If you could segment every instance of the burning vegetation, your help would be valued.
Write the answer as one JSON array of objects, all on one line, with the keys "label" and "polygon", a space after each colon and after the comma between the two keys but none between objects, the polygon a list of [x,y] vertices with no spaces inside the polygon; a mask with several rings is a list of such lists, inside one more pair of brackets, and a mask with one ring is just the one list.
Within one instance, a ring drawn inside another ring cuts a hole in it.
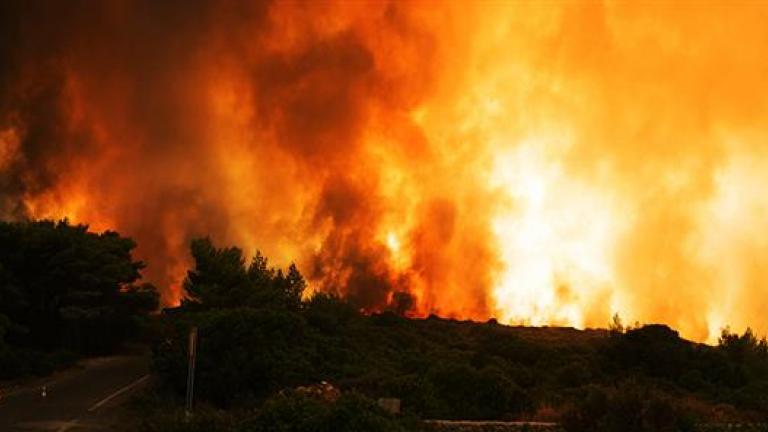
[{"label": "burning vegetation", "polygon": [[241,245],[249,256],[259,248],[283,266],[295,261],[313,291],[340,293],[364,310],[377,311],[408,297],[412,316],[438,315],[541,325],[603,326],[615,312],[630,322],[666,322],[692,339],[714,341],[723,326],[768,332],[765,310],[767,201],[768,161],[765,148],[767,8],[762,5],[697,5],[506,2],[288,2],[170,1],[58,2],[9,0],[0,9],[0,218],[68,218],[98,230],[115,229],[137,240],[139,256],[148,263],[143,275],[160,288],[165,305],[181,302],[190,239],[209,235],[218,242]]}]

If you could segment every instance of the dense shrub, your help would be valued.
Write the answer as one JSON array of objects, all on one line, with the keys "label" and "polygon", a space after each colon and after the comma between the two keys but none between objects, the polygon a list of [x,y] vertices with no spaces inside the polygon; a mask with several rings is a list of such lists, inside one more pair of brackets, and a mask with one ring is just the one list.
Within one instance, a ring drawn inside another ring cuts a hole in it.
[{"label": "dense shrub", "polygon": [[183,409],[175,407],[171,409],[161,410],[145,408],[140,412],[137,428],[138,432],[234,432],[236,423],[234,415],[225,411],[206,407],[199,407],[192,416],[188,417]]},{"label": "dense shrub", "polygon": [[142,416],[137,429],[141,432],[362,432],[418,432],[422,430],[420,422],[413,417],[405,416],[394,416],[383,411],[371,400],[360,394],[354,392],[346,393],[335,401],[328,401],[292,391],[274,395],[257,408],[224,411],[204,405],[197,407],[193,415],[188,417],[182,409],[177,406],[169,406],[166,398],[156,395],[145,397],[133,406]]},{"label": "dense shrub", "polygon": [[427,372],[427,379],[434,390],[433,396],[440,401],[436,404],[439,408],[431,412],[424,413],[436,418],[453,419],[500,419],[522,411],[528,408],[529,402],[526,393],[518,386],[502,371],[493,367],[488,367],[478,370],[467,364],[457,362],[437,364]]},{"label": "dense shrub", "polygon": [[[186,372],[186,333],[192,324],[200,327],[198,362],[198,396],[219,406],[232,406],[244,401],[259,401],[282,389],[328,380],[345,390],[356,390],[373,398],[392,397],[401,398],[404,411],[426,418],[465,419],[511,419],[524,417],[537,406],[589,402],[601,407],[597,397],[585,390],[593,387],[608,389],[632,377],[674,400],[682,395],[713,405],[724,403],[758,414],[766,413],[765,377],[759,374],[760,368],[730,357],[719,348],[692,344],[657,328],[590,339],[572,347],[567,340],[555,343],[523,338],[515,328],[496,325],[468,323],[441,319],[409,319],[390,313],[368,316],[359,314],[338,298],[324,296],[307,302],[302,309],[221,309],[170,316],[168,340],[157,345],[154,366],[164,379],[183,394]],[[627,412],[633,410],[632,399],[621,399],[615,391],[606,391],[611,403]],[[679,356],[669,369],[651,364],[655,355]],[[664,404],[642,407],[663,417]],[[743,384],[731,378],[738,369],[748,380]],[[681,416],[686,409],[675,409],[674,416]],[[631,356],[618,349],[627,349]]]},{"label": "dense shrub", "polygon": [[680,408],[676,406],[670,397],[644,384],[632,381],[622,383],[616,388],[605,389],[594,386],[587,387],[581,397],[575,399],[569,410],[563,415],[563,424],[568,432],[685,432],[693,430],[694,420]]},{"label": "dense shrub", "polygon": [[[212,249],[208,243],[203,249],[207,265],[197,264],[195,274],[187,280],[201,287],[196,300],[165,316],[165,334],[155,346],[154,368],[171,388],[183,395],[186,375],[186,338],[189,327],[199,326],[197,394],[201,400],[219,407],[239,408],[258,406],[275,393],[327,380],[345,391],[359,393],[369,398],[392,397],[401,399],[403,413],[423,418],[501,420],[535,417],[542,407],[548,407],[548,418],[559,412],[570,430],[682,431],[695,421],[741,419],[767,419],[768,349],[748,331],[742,336],[725,333],[718,347],[696,344],[680,338],[676,331],[662,325],[637,326],[627,329],[617,324],[612,331],[581,331],[563,328],[519,328],[501,325],[493,320],[479,323],[437,318],[411,319],[402,304],[382,313],[362,314],[350,302],[333,295],[317,294],[299,303],[283,300],[296,297],[294,289],[271,290],[281,301],[250,300],[233,307],[226,286],[263,291],[276,272],[267,269],[265,258],[257,258],[259,271],[247,269],[239,251]],[[299,403],[310,420],[321,409],[303,400],[278,400],[273,415],[279,415],[281,406]],[[259,274],[264,287],[248,281],[249,275]],[[300,427],[301,419],[291,419],[289,427]],[[291,280],[304,280],[298,273]],[[206,304],[206,295],[215,300]]]},{"label": "dense shrub", "polygon": [[420,429],[416,421],[408,418],[396,418],[379,409],[373,401],[357,393],[347,393],[331,404],[315,398],[290,392],[278,395],[266,401],[254,417],[242,423],[238,428],[238,432],[357,432],[361,431],[372,432],[414,432]]},{"label": "dense shrub", "polygon": [[197,393],[203,398],[222,406],[227,405],[238,399],[261,398],[289,385],[300,385],[311,379],[313,367],[310,341],[305,341],[306,323],[301,315],[289,311],[244,308],[195,313],[177,321],[165,339],[155,347],[154,369],[169,379],[169,383],[181,393],[185,387],[187,356],[186,335],[192,322],[199,327],[199,338],[197,358]]},{"label": "dense shrub", "polygon": [[664,325],[649,325],[636,329],[630,330],[624,334],[613,335],[612,344],[608,345],[606,353],[625,370],[635,368],[649,375],[662,378],[671,378],[681,375],[693,353],[693,344],[680,338],[677,332]]}]

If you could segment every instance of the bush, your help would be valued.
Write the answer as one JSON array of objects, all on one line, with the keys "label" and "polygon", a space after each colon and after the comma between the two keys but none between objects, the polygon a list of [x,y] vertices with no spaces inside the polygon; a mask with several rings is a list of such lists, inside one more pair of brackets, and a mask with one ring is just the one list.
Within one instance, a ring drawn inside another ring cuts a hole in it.
[{"label": "bush", "polygon": [[693,430],[694,423],[691,417],[680,408],[674,405],[671,398],[658,391],[637,382],[627,382],[614,389],[605,390],[595,386],[586,387],[582,398],[577,398],[569,410],[564,413],[562,421],[564,428],[569,432],[685,432]]},{"label": "bush", "polygon": [[456,363],[444,363],[433,367],[427,375],[427,379],[435,390],[434,396],[439,401],[436,405],[440,408],[432,413],[432,417],[450,419],[467,419],[484,420],[508,418],[514,414],[518,414],[529,407],[529,402],[526,394],[500,370],[490,367],[477,370],[466,364]]},{"label": "bush", "polygon": [[143,414],[139,422],[138,429],[139,432],[224,432],[233,431],[235,421],[233,416],[227,412],[205,407],[199,407],[191,417],[187,417],[184,410],[178,409],[163,411],[154,411],[151,415]]},{"label": "bush", "polygon": [[313,356],[306,351],[312,345],[305,342],[306,323],[300,315],[288,311],[252,309],[218,310],[194,314],[173,322],[169,337],[156,344],[153,368],[166,378],[167,382],[180,393],[184,392],[186,381],[187,347],[187,334],[193,323],[199,327],[197,359],[196,393],[201,399],[209,401],[219,406],[226,406],[239,399],[262,398],[286,386],[293,386],[312,382],[313,365],[311,361]]},{"label": "bush", "polygon": [[130,416],[126,416],[126,420],[132,420],[119,430],[142,432],[231,432],[237,420],[236,413],[217,409],[203,402],[197,401],[192,416],[187,416],[184,407],[184,398],[162,390],[153,386],[145,391],[138,393],[130,398],[126,407],[130,410]]},{"label": "bush", "polygon": [[311,397],[293,392],[288,392],[269,399],[253,417],[245,421],[237,428],[238,432],[393,432],[419,431],[420,427],[415,420],[406,418],[396,418],[384,412],[371,400],[357,393],[345,393],[336,402],[330,403]]},{"label": "bush", "polygon": [[679,377],[685,370],[693,353],[693,347],[691,343],[680,338],[677,332],[664,325],[647,325],[640,328],[630,330],[623,334],[613,334],[611,338],[612,343],[608,345],[605,352],[611,360],[617,362],[624,370],[636,368],[654,377],[667,378]]}]

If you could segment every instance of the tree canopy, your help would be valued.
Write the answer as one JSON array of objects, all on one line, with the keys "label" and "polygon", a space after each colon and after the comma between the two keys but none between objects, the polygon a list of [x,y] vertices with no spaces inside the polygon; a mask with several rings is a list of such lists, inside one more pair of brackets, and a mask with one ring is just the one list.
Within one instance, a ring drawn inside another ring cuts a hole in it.
[{"label": "tree canopy", "polygon": [[111,231],[100,233],[89,232],[87,225],[73,225],[66,221],[44,221],[0,222],[0,339],[11,346],[42,350],[48,352],[60,349],[85,353],[105,352],[123,341],[134,329],[135,317],[157,309],[158,294],[150,284],[138,284],[143,263],[133,259],[132,252],[136,245],[132,240]]},{"label": "tree canopy", "polygon": [[267,259],[258,250],[248,266],[246,266],[242,250],[236,247],[216,248],[208,237],[191,241],[191,251],[195,264],[195,268],[189,271],[183,285],[188,297],[183,304],[188,307],[197,308],[268,307],[276,307],[292,309],[298,309],[306,286],[305,280],[295,265],[291,264],[285,272],[270,266]]}]

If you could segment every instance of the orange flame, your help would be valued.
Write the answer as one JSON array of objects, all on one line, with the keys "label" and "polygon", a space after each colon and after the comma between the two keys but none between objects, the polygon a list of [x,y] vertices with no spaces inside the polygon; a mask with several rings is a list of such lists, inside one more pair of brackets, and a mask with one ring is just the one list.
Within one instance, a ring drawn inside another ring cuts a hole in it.
[{"label": "orange flame", "polygon": [[163,287],[168,304],[180,300],[179,283],[189,262],[186,247],[192,237],[210,234],[217,242],[238,244],[251,254],[257,247],[283,265],[295,259],[316,290],[338,290],[370,309],[382,308],[396,291],[412,292],[418,313],[544,325],[603,326],[617,311],[627,322],[667,322],[697,340],[713,340],[722,325],[767,331],[768,242],[761,235],[768,227],[768,154],[765,149],[767,6],[710,4],[680,6],[586,3],[275,2],[252,5],[213,1],[177,8],[161,3],[126,1],[79,9],[53,4],[44,10],[23,4],[5,7],[14,24],[2,28],[0,51],[8,60],[0,79],[0,216],[66,217],[133,236],[149,265],[146,276]]}]

